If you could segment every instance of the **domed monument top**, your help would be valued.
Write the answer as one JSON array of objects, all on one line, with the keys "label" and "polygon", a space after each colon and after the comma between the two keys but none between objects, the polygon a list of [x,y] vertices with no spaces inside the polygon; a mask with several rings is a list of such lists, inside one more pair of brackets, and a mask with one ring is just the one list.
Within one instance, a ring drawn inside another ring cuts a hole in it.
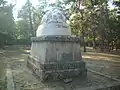
[{"label": "domed monument top", "polygon": [[37,38],[38,36],[42,36],[57,35],[71,35],[71,31],[69,27],[66,22],[66,18],[63,13],[61,9],[59,7],[53,6],[48,6],[48,9],[46,9],[46,12],[42,19],[41,24],[38,28],[36,32],[36,33]]}]

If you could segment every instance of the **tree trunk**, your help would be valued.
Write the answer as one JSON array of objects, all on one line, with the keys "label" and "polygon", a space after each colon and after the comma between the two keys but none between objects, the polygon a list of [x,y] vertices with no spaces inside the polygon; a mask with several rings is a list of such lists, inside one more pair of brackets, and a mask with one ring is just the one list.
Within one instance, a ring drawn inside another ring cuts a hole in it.
[{"label": "tree trunk", "polygon": [[30,29],[32,33],[32,36],[35,36],[35,31],[33,29],[32,18],[31,14],[32,12],[31,8],[30,1],[28,0],[29,6],[28,4],[29,12],[29,19],[30,25]]},{"label": "tree trunk", "polygon": [[96,45],[95,36],[95,29],[97,28],[94,27],[95,23],[95,17],[93,12],[95,9],[94,8],[94,4],[93,0],[91,0],[92,7],[93,11],[91,12],[92,14],[91,18],[92,16],[92,30],[93,40],[92,41],[93,45],[93,49],[96,49]]},{"label": "tree trunk", "polygon": [[104,41],[103,32],[101,35],[101,50],[103,53],[104,49]]},{"label": "tree trunk", "polygon": [[93,31],[93,49],[96,49],[96,44],[95,35],[95,31]]},{"label": "tree trunk", "polygon": [[116,39],[115,41],[115,46],[116,52],[118,49],[118,43]]},{"label": "tree trunk", "polygon": [[86,46],[84,37],[85,37],[84,31],[82,32],[83,42],[84,52],[86,52]]},{"label": "tree trunk", "polygon": [[100,33],[101,45],[100,44],[101,48],[100,46],[102,53],[104,50],[104,41],[105,37],[104,39],[105,32],[104,34],[105,27],[104,25],[105,21],[104,18],[105,20],[104,11],[103,13],[104,10],[102,6],[100,9]]},{"label": "tree trunk", "polygon": [[29,16],[30,24],[30,29],[32,32],[32,36],[35,36],[35,32],[33,31],[33,27],[31,15],[31,12],[29,12]]},{"label": "tree trunk", "polygon": [[114,50],[114,45],[115,47],[114,42],[114,41],[112,41],[111,50]]},{"label": "tree trunk", "polygon": [[[85,38],[85,30],[84,32],[85,29],[83,25],[82,27],[82,32],[83,42],[84,52],[86,52],[86,46],[84,36]],[[80,11],[80,12],[82,16],[82,20],[83,18],[83,10]]]}]

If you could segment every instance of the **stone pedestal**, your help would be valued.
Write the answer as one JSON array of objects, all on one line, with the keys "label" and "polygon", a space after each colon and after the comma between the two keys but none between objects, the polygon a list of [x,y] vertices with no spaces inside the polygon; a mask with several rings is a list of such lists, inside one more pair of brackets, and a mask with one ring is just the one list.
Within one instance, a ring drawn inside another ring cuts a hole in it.
[{"label": "stone pedestal", "polygon": [[36,37],[32,38],[32,43],[30,55],[27,62],[27,66],[33,71],[36,76],[37,76],[43,81],[47,79],[57,79],[68,78],[76,76],[82,77],[83,76],[85,77],[87,75],[87,71],[85,66],[85,62],[82,61],[82,59],[80,49],[80,38],[68,36],[42,36],[40,37]]}]

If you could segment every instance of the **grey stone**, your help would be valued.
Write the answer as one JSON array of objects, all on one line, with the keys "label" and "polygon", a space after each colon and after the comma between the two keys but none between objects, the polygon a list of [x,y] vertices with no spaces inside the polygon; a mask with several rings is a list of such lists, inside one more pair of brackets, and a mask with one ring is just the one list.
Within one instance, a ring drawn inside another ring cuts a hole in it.
[{"label": "grey stone", "polygon": [[[85,63],[82,59],[81,54],[80,47],[80,43],[81,39],[79,37],[75,37],[71,36],[71,32],[67,26],[65,21],[64,19],[65,19],[62,11],[55,7],[51,9],[54,11],[47,11],[47,12],[44,17],[43,15],[42,25],[39,26],[37,32],[37,37],[33,37],[31,40],[32,42],[30,56],[28,57],[27,66],[31,69],[35,76],[39,77],[42,82],[50,77],[57,78],[75,77],[78,76],[86,76],[87,74]],[[58,20],[62,20],[59,18],[61,18],[64,20],[60,21]],[[56,18],[52,17],[55,16],[56,16]],[[51,15],[51,18],[47,18],[50,17]],[[51,28],[47,28],[50,27],[51,25]],[[69,79],[68,81],[65,82],[69,82]]]},{"label": "grey stone", "polygon": [[73,79],[66,79],[63,81],[67,84],[73,81]]},{"label": "grey stone", "polygon": [[72,61],[73,57],[73,54],[71,53],[62,53],[62,55],[60,56],[62,56],[60,61],[66,62],[67,61]]}]

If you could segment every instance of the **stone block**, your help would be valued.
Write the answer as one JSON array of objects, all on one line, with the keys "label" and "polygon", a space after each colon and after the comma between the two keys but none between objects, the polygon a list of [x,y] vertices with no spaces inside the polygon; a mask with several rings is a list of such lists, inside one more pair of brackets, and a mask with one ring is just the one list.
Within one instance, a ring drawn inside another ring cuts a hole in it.
[{"label": "stone block", "polygon": [[41,81],[43,81],[49,77],[58,78],[68,78],[66,77],[86,76],[87,74],[86,65],[85,67],[85,62],[82,60],[80,48],[79,39],[75,37],[65,36],[55,36],[45,37],[45,36],[43,37],[33,38],[32,41],[31,52],[27,62],[27,66],[33,71],[33,73],[41,79]]}]

